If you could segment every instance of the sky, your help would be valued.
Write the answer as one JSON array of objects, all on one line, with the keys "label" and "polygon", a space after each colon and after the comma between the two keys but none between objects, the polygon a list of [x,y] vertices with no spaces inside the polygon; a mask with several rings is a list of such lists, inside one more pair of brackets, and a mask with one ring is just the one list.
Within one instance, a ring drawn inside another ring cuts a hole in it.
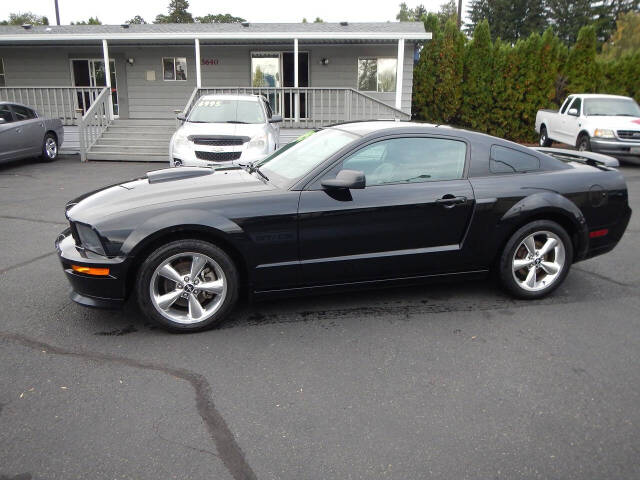
[{"label": "sky", "polygon": [[[319,2],[303,2],[299,0],[273,0],[269,1],[243,0],[189,0],[189,11],[195,16],[202,16],[211,13],[227,13],[244,18],[251,22],[300,22],[304,16],[311,22],[318,16],[328,22],[350,21],[357,22],[395,21],[402,0],[323,0]],[[62,25],[74,21],[85,20],[97,16],[103,24],[120,24],[137,15],[141,15],[150,24],[157,14],[166,13],[169,0],[58,0]],[[36,14],[47,16],[51,24],[55,24],[55,15],[54,0],[0,0],[0,20],[7,19],[10,13],[30,11]],[[410,8],[421,3],[430,11],[437,11],[444,0],[404,0]],[[463,12],[467,9],[468,0],[463,2]]]}]

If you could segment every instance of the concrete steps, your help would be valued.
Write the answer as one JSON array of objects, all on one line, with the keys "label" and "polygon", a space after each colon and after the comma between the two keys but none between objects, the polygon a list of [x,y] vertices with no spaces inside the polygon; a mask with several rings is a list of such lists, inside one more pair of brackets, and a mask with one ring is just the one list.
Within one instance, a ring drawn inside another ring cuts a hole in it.
[{"label": "concrete steps", "polygon": [[169,162],[168,152],[170,139],[176,129],[176,120],[156,119],[116,119],[107,129],[96,143],[92,146],[87,155],[88,160],[130,161],[141,162]]}]

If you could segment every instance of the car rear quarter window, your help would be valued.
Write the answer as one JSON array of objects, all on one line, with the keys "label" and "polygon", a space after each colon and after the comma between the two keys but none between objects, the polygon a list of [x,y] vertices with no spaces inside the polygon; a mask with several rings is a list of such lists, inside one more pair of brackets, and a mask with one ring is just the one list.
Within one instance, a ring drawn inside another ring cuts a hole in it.
[{"label": "car rear quarter window", "polygon": [[34,111],[26,107],[19,105],[12,105],[12,109],[14,113],[16,121],[22,121],[32,119],[37,117]]},{"label": "car rear quarter window", "polygon": [[4,104],[0,104],[0,116],[4,121],[4,123],[9,123],[13,121],[11,110],[10,110],[8,105]]},{"label": "car rear quarter window", "polygon": [[540,170],[540,160],[535,156],[510,148],[497,145],[491,146],[490,161],[490,172],[494,174],[502,174],[525,173]]}]

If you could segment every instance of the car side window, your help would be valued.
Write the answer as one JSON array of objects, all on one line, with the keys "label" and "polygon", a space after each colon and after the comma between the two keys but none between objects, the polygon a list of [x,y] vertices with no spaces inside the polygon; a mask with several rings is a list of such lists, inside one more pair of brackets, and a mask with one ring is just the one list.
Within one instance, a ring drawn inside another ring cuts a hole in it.
[{"label": "car side window", "polygon": [[0,118],[4,119],[4,123],[10,123],[14,120],[13,119],[12,113],[8,105],[4,104],[0,104]]},{"label": "car side window", "polygon": [[570,107],[570,109],[574,109],[574,108],[578,111],[578,115],[580,114],[581,110],[581,98],[575,98]]},{"label": "car side window", "polygon": [[15,116],[15,121],[22,121],[32,119],[37,117],[34,111],[26,107],[18,105],[12,105],[12,109]]},{"label": "car side window", "polygon": [[463,178],[466,153],[466,145],[463,141],[438,138],[415,137],[385,140],[366,146],[348,157],[342,163],[342,169],[357,170],[365,172],[367,186],[404,183],[438,181],[459,179]]},{"label": "car side window", "polygon": [[496,145],[491,146],[490,161],[490,169],[491,173],[499,174],[522,173],[539,170],[540,168],[540,160],[535,156],[513,149]]},{"label": "car side window", "polygon": [[565,113],[569,105],[573,99],[572,95],[571,97],[570,95],[565,101],[560,111],[561,114]]}]

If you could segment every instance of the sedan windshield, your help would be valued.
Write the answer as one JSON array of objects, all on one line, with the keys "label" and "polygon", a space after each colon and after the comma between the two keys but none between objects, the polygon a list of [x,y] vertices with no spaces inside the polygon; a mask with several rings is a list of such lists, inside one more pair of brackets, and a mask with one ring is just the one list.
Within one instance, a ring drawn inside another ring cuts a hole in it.
[{"label": "sedan windshield", "polygon": [[289,184],[294,182],[310,172],[322,162],[358,137],[345,131],[334,129],[327,129],[308,133],[275,152],[257,165],[269,177],[279,179],[281,183]]},{"label": "sedan windshield", "polygon": [[587,116],[640,116],[640,106],[634,101],[630,99],[616,98],[593,98],[584,100],[584,114]]},{"label": "sedan windshield", "polygon": [[250,100],[211,99],[201,98],[198,102],[189,115],[188,122],[197,123],[244,123],[251,124],[264,123],[264,115],[259,102]]}]

